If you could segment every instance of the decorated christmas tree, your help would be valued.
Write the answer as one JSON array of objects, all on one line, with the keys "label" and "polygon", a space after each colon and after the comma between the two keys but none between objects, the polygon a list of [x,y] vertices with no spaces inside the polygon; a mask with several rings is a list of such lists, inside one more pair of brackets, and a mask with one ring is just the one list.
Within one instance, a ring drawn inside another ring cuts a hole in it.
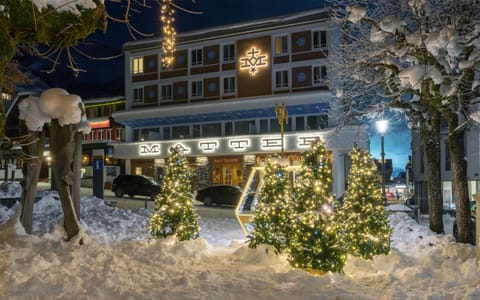
[{"label": "decorated christmas tree", "polygon": [[264,169],[263,186],[259,195],[259,199],[252,222],[252,230],[249,236],[249,247],[254,248],[261,244],[266,244],[274,247],[276,253],[282,252],[285,248],[288,241],[290,222],[290,217],[292,209],[291,196],[291,182],[289,178],[287,169],[282,165],[278,158],[268,158]]},{"label": "decorated christmas tree", "polygon": [[333,205],[334,197],[330,192],[330,186],[332,182],[332,176],[329,164],[327,151],[322,141],[318,140],[311,143],[311,147],[303,153],[303,160],[300,173],[296,182],[295,197],[295,210],[293,215],[291,235],[287,251],[290,264],[294,267],[312,270],[341,272],[346,261],[346,254],[339,238]]},{"label": "decorated christmas tree", "polygon": [[339,210],[338,215],[338,219],[341,224],[343,241],[348,249],[349,254],[367,259],[379,254],[388,254],[390,250],[390,239],[392,230],[388,223],[387,216],[383,205],[384,201],[381,192],[381,180],[378,174],[376,165],[368,151],[356,147],[349,153],[352,163],[348,179],[348,188],[345,195],[343,205]]},{"label": "decorated christmas tree", "polygon": [[195,210],[192,201],[190,176],[190,172],[187,161],[181,150],[172,148],[171,153],[165,166],[165,175],[162,182],[162,190],[155,199],[155,209],[149,221],[149,229],[153,237],[166,237],[174,234],[181,241],[198,238],[199,232],[198,215]]}]

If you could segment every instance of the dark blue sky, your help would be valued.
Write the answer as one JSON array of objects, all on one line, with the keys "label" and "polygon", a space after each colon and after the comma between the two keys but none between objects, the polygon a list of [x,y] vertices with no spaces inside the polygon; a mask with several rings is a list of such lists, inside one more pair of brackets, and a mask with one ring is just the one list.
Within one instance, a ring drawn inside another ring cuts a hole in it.
[{"label": "dark blue sky", "polygon": [[[191,0],[177,0],[176,3],[189,10],[202,12],[202,14],[191,14],[177,10],[175,24],[178,33],[205,28],[265,18],[297,12],[305,10],[325,7],[326,1],[316,0],[196,0],[194,4]],[[24,62],[33,70],[34,74],[40,77],[51,86],[64,88],[73,94],[78,94],[84,99],[95,97],[111,96],[124,94],[124,56],[110,60],[93,60],[77,55],[76,60],[80,68],[87,70],[75,77],[71,70],[67,69],[64,62],[54,73],[48,74],[40,71],[51,68],[51,63],[44,59],[32,58],[25,58]],[[96,32],[78,47],[84,52],[93,57],[107,57],[122,54],[122,45],[126,42],[133,40],[124,24],[109,21],[107,32]],[[404,169],[410,153],[410,134],[406,127],[405,122],[397,119],[393,120],[385,139],[386,149],[386,157],[393,159],[394,168]],[[157,37],[161,29],[159,17],[159,8],[156,2],[146,0],[151,7],[147,9],[138,7],[140,13],[131,14],[131,23],[142,32]],[[374,157],[380,157],[380,142],[372,120],[371,132],[371,152]],[[123,8],[117,3],[110,1],[106,1],[108,13],[118,18],[123,18]],[[144,38],[137,35],[138,39]]]}]

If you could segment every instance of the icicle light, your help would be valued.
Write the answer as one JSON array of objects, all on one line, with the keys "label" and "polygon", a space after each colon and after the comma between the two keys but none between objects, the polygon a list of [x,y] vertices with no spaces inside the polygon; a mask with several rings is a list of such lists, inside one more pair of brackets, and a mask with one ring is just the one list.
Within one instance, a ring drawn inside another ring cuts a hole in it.
[{"label": "icicle light", "polygon": [[174,21],[174,17],[173,16],[175,11],[172,5],[172,0],[161,0],[161,17],[163,37],[162,48],[163,52],[162,59],[162,64],[164,68],[168,68],[172,67],[174,61],[174,57],[176,37],[176,33],[175,29],[173,25]]}]

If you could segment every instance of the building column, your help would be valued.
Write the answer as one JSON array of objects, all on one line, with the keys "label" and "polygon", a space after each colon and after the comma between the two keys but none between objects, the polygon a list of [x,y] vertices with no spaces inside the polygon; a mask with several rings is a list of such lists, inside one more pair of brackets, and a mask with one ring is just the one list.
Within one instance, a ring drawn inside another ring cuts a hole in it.
[{"label": "building column", "polygon": [[131,171],[131,159],[125,159],[125,174],[132,174]]}]

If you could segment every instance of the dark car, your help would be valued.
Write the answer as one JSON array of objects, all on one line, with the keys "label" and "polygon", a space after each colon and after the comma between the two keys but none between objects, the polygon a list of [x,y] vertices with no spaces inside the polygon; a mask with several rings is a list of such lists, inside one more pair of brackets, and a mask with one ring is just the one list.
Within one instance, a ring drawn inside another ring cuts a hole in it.
[{"label": "dark car", "polygon": [[[472,229],[472,233],[471,231],[472,237],[473,245],[475,245],[476,240],[476,216],[475,218],[476,210],[476,203],[477,202],[473,201],[471,203],[471,211]],[[456,240],[457,240],[458,233],[457,224],[457,220],[455,220],[453,224],[453,234]]]},{"label": "dark car", "polygon": [[204,203],[205,206],[211,206],[212,204],[223,205],[237,205],[238,202],[242,194],[242,190],[237,187],[229,185],[216,185],[197,190],[196,195],[196,200]]},{"label": "dark car", "polygon": [[112,181],[112,191],[116,197],[122,197],[126,194],[133,198],[136,195],[147,196],[153,199],[161,190],[161,186],[152,178],[147,176],[141,175],[119,175]]}]

